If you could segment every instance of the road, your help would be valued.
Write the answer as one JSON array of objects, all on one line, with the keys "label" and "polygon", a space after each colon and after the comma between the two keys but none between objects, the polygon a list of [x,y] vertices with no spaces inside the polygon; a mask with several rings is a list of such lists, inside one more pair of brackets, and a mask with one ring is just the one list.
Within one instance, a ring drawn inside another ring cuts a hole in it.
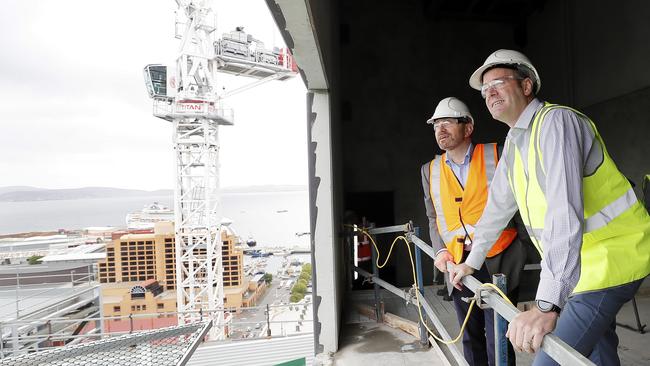
[{"label": "road", "polygon": [[266,325],[266,305],[276,305],[289,304],[290,290],[284,287],[279,288],[279,284],[287,281],[274,278],[270,285],[262,296],[258,301],[256,308],[249,309],[243,307],[241,313],[235,315],[232,323],[231,338],[235,339],[252,337],[256,337]]}]

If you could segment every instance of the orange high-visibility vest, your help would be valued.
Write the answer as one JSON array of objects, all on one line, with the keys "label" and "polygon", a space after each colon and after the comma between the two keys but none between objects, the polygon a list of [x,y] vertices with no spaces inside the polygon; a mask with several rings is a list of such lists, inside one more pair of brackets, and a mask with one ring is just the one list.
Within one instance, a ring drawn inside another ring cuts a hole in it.
[{"label": "orange high-visibility vest", "polygon": [[[446,152],[430,161],[429,168],[430,194],[436,213],[438,231],[448,251],[452,254],[455,264],[461,261],[465,244],[469,244],[473,238],[475,226],[482,214],[487,201],[489,185],[493,178],[498,160],[497,148],[496,144],[477,144],[474,148],[469,167],[468,177],[464,189],[446,162]],[[496,256],[508,247],[517,235],[516,229],[508,228],[503,231],[488,253],[488,257]]]}]

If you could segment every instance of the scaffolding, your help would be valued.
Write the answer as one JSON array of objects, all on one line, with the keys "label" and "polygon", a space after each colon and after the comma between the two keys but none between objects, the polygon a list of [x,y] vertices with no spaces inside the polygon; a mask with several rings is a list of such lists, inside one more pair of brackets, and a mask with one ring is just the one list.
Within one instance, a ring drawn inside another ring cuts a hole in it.
[{"label": "scaffolding", "polygon": [[[372,267],[372,273],[355,266],[351,261],[353,248],[350,244],[347,249],[349,258],[348,265],[350,277],[355,272],[372,282],[374,286],[375,312],[377,322],[382,322],[380,287],[398,296],[425,313],[428,320],[432,323],[440,338],[446,341],[452,341],[451,337],[425,297],[422,282],[422,264],[421,257],[423,253],[435,260],[435,250],[417,236],[417,230],[410,222],[405,224],[386,227],[376,228],[369,224],[370,228],[366,230],[355,228],[348,231],[348,238],[366,234],[373,236],[384,234],[396,234],[403,235],[409,246],[413,245],[415,253],[415,270],[418,287],[410,290],[403,290],[380,278],[376,259],[377,253],[373,250]],[[512,320],[520,311],[493,290],[484,288],[482,283],[472,276],[467,276],[462,279],[463,285],[474,293],[480,307],[493,309],[495,318],[495,349],[496,365],[507,364],[507,354],[506,321]],[[553,334],[549,333],[544,338],[541,349],[561,365],[594,365],[591,361],[572,348]],[[445,344],[456,363],[460,365],[468,365],[461,352],[454,344]],[[427,344],[436,340],[428,337],[427,328],[421,319],[419,323],[420,337],[420,343]],[[503,275],[494,277],[495,286],[503,285]]]},{"label": "scaffolding", "polygon": [[[234,340],[247,340],[290,337],[300,334],[313,334],[313,325],[311,316],[312,302],[305,300],[296,303],[243,308],[240,311],[249,312],[264,311],[265,320],[240,318],[232,316],[233,309],[218,309],[193,311],[192,314],[181,314],[177,312],[161,312],[102,317],[94,314],[86,317],[50,317],[34,319],[23,319],[0,322],[0,364],[5,364],[5,360],[12,360],[20,356],[37,353],[51,354],[50,350],[79,344],[83,344],[102,339],[111,339],[127,335],[146,333],[152,331],[141,329],[142,321],[151,321],[151,326],[155,327],[155,321],[161,318],[179,317],[197,319],[193,325],[202,324],[216,317],[214,313],[221,313],[225,323],[214,325],[225,330],[226,339],[219,342],[228,342]],[[105,324],[116,323],[126,325],[122,330],[106,332]],[[106,356],[109,361],[112,356],[96,354],[97,358]],[[172,329],[166,326],[156,329]]]}]

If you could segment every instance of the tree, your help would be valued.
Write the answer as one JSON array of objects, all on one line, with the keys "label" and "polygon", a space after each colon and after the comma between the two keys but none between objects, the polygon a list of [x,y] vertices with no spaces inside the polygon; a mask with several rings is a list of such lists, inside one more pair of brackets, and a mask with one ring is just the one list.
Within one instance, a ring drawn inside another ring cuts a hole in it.
[{"label": "tree", "polygon": [[293,286],[292,291],[292,295],[293,293],[297,293],[304,294],[306,291],[306,287],[305,285],[301,283],[297,283],[297,284]]},{"label": "tree", "polygon": [[303,270],[300,275],[299,278],[301,280],[303,280],[307,282],[311,279],[311,275]]},{"label": "tree", "polygon": [[43,258],[43,256],[34,255],[32,256],[27,258],[27,262],[31,265],[40,264],[43,262],[39,259]]},{"label": "tree", "polygon": [[268,273],[265,273],[263,276],[264,281],[268,284],[270,284],[271,283],[273,278],[272,274]]},{"label": "tree", "polygon": [[299,293],[295,293],[290,296],[290,302],[295,303],[301,301],[304,296],[304,295]]}]

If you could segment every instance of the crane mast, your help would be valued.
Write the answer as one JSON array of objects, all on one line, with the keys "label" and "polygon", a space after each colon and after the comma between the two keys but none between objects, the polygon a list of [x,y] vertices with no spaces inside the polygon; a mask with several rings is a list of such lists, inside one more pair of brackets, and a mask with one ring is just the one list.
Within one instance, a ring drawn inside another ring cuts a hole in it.
[{"label": "crane mast", "polygon": [[[216,40],[216,18],[209,0],[177,0],[175,36],[180,40],[179,54],[173,67],[157,64],[147,65],[144,69],[145,84],[153,101],[153,115],[172,122],[174,156],[176,169],[174,194],[175,230],[175,261],[178,319],[179,324],[191,323],[207,317],[213,321],[209,339],[217,340],[224,338],[224,302],[221,230],[221,208],[219,196],[219,125],[233,125],[233,111],[222,104],[225,97],[271,80],[285,80],[297,74],[297,68],[288,50],[276,48],[269,50],[265,49],[262,42],[245,33],[242,26],[232,32],[224,34],[221,40]],[[253,83],[223,95],[218,95],[217,72],[239,75],[257,79]]]},{"label": "crane mast", "polygon": [[[175,213],[175,244],[177,303],[180,324],[195,322],[202,316],[198,311],[223,309],[223,290],[220,224],[221,218],[219,199],[219,149],[218,128],[219,124],[232,124],[214,104],[217,99],[216,77],[217,67],[213,46],[216,27],[216,19],[208,2],[200,1],[177,0],[176,37],[182,39],[176,64],[177,90],[174,101],[176,112],[173,117],[173,144],[175,152],[176,166],[174,201]],[[205,315],[214,320],[210,339],[223,339],[223,311],[208,311]]]}]

